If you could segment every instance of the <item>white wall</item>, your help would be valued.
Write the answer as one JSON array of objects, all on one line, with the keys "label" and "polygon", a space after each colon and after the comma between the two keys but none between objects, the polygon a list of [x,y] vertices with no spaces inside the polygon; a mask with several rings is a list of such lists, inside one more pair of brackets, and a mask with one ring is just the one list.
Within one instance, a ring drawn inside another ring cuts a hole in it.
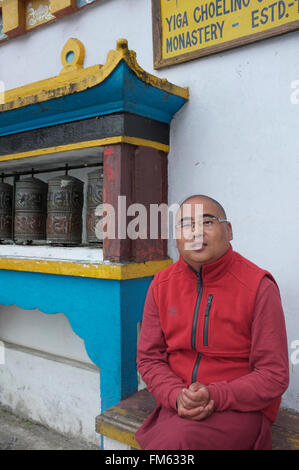
[{"label": "white wall", "polygon": [[50,427],[61,433],[94,443],[100,447],[100,437],[95,431],[95,417],[100,411],[100,371],[89,358],[86,352],[83,340],[74,333],[65,315],[61,313],[52,315],[43,313],[38,310],[24,310],[14,306],[7,307],[0,304],[0,339],[4,345],[4,364],[0,364],[0,403],[20,415]]},{"label": "white wall", "polygon": [[[299,329],[297,285],[299,253],[298,246],[299,173],[298,144],[299,105],[291,104],[291,82],[299,79],[299,31],[158,71],[153,70],[152,51],[151,0],[106,0],[92,5],[87,9],[8,43],[0,47],[0,79],[4,81],[8,89],[58,74],[61,68],[60,53],[69,37],[78,37],[86,47],[85,67],[105,62],[108,50],[115,49],[117,38],[128,38],[130,48],[137,52],[137,60],[144,69],[176,84],[190,87],[190,100],[173,120],[171,128],[171,150],[169,156],[169,202],[173,203],[192,193],[204,193],[218,199],[225,207],[234,227],[234,248],[261,266],[271,271],[279,283],[285,312],[290,346],[292,342],[299,339]],[[284,405],[299,410],[299,364],[291,366],[291,383],[284,399]],[[169,247],[170,256],[176,257],[174,246]]]},{"label": "white wall", "polygon": [[85,350],[84,341],[74,333],[67,318],[63,313],[51,314],[46,314],[37,309],[29,310],[24,310],[14,305],[10,306],[0,305],[0,339],[6,342],[29,348],[35,349],[51,355],[55,355],[81,362],[87,365],[93,365]]}]

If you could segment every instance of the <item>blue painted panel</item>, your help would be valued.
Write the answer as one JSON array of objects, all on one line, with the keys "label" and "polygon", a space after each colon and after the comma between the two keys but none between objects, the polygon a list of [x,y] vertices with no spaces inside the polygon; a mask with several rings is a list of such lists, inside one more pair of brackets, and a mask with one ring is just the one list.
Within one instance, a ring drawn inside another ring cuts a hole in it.
[{"label": "blue painted panel", "polygon": [[122,281],[120,286],[121,290],[122,319],[121,328],[122,335],[121,339],[122,343],[122,381],[123,385],[122,390],[122,398],[125,398],[133,394],[137,389],[136,359],[137,347],[137,322],[141,321],[147,291],[152,278],[141,278],[132,280]]},{"label": "blue painted panel", "polygon": [[145,296],[151,278],[147,278],[121,281],[64,276],[47,274],[0,270],[0,304],[7,305],[17,305],[24,309],[32,309],[37,308],[47,314],[64,313],[67,317],[74,332],[84,340],[87,353],[92,361],[100,368],[101,400],[102,411],[118,403],[121,398],[128,396],[136,391],[137,387],[136,364],[136,349],[137,321],[141,320]]},{"label": "blue painted panel", "polygon": [[169,123],[174,115],[185,103],[185,99],[153,87],[139,80],[123,60],[105,81],[94,87],[81,92],[12,110],[0,113],[0,135],[6,135],[25,131],[88,118],[101,115],[105,115],[121,111],[126,111],[163,122]]}]

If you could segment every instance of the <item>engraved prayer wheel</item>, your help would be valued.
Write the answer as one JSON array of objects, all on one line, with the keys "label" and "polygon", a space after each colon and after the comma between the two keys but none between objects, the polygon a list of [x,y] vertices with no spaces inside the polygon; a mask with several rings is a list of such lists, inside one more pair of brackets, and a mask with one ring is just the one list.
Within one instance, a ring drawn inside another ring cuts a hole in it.
[{"label": "engraved prayer wheel", "polygon": [[0,240],[7,240],[12,238],[12,205],[13,187],[6,183],[0,181]]},{"label": "engraved prayer wheel", "polygon": [[32,177],[16,182],[15,199],[14,235],[15,240],[20,241],[45,240],[46,236],[46,213],[47,191],[47,184],[36,178]]},{"label": "engraved prayer wheel", "polygon": [[68,175],[56,177],[48,181],[47,226],[47,241],[50,243],[67,244],[77,244],[81,243],[82,237],[82,220],[83,198],[83,182],[76,178]]},{"label": "engraved prayer wheel", "polygon": [[103,177],[102,170],[97,170],[88,174],[87,202],[86,227],[86,234],[88,243],[98,243],[102,241],[96,236],[95,229],[96,225],[100,218],[100,217],[95,215],[95,210],[98,205],[102,203]]}]

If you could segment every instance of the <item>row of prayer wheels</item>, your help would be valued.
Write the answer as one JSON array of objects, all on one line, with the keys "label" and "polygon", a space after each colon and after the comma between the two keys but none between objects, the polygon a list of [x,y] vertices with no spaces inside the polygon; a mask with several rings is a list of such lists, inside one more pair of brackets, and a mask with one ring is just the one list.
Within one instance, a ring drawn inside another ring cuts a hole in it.
[{"label": "row of prayer wheels", "polygon": [[[15,195],[13,199],[13,187],[9,184],[0,181],[0,240],[9,240],[13,239],[17,242],[28,242],[40,240],[56,244],[69,245],[80,244],[82,240],[82,216],[84,197],[84,182],[72,176],[65,175],[55,177],[46,183],[36,178],[32,177],[17,181],[15,185]],[[98,219],[95,215],[95,208],[102,203],[102,170],[97,170],[88,174],[86,229],[87,243],[100,242],[95,233],[95,227]]]}]

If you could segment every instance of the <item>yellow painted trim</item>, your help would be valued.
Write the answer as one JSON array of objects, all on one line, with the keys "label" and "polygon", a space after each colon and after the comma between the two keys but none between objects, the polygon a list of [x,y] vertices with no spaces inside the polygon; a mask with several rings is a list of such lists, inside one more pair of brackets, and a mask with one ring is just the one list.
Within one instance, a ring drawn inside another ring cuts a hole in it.
[{"label": "yellow painted trim", "polygon": [[135,434],[129,431],[122,431],[118,429],[114,426],[106,423],[100,422],[102,423],[98,423],[97,428],[97,432],[105,436],[129,446],[136,449],[141,450],[141,448],[135,439],[134,435]]},{"label": "yellow painted trim", "polygon": [[91,141],[81,142],[54,147],[33,150],[25,152],[0,156],[0,162],[15,160],[32,157],[39,157],[37,156],[45,155],[67,151],[82,149],[100,146],[104,146],[116,144],[121,143],[125,143],[138,146],[145,146],[157,149],[167,153],[169,152],[169,146],[161,143],[139,138],[130,137],[122,136],[117,136],[115,137],[108,137],[103,139],[99,139]]},{"label": "yellow painted trim", "polygon": [[0,269],[9,270],[61,275],[95,278],[117,280],[125,280],[152,276],[157,272],[172,264],[172,259],[154,261],[150,261],[143,263],[117,264],[108,264],[81,262],[67,261],[42,260],[18,258],[12,258],[0,257]]},{"label": "yellow painted trim", "polygon": [[105,64],[92,66],[85,69],[73,70],[48,79],[36,82],[17,88],[5,91],[4,96],[4,104],[0,104],[0,111],[3,112],[29,105],[34,103],[41,102],[82,91],[95,86],[102,82],[109,76],[122,60],[125,60],[130,68],[137,76],[142,81],[156,88],[158,88],[168,93],[182,97],[187,100],[189,96],[188,88],[183,88],[175,85],[169,82],[165,79],[161,79],[146,72],[140,67],[136,60],[136,53],[128,49],[127,40],[121,39],[117,41],[117,49],[109,52]]},{"label": "yellow painted trim", "polygon": [[154,148],[158,150],[160,150],[167,153],[169,152],[169,145],[163,144],[159,142],[147,140],[148,139],[146,139],[125,136],[122,138],[125,139],[121,142],[125,143],[138,146],[146,146]]}]

